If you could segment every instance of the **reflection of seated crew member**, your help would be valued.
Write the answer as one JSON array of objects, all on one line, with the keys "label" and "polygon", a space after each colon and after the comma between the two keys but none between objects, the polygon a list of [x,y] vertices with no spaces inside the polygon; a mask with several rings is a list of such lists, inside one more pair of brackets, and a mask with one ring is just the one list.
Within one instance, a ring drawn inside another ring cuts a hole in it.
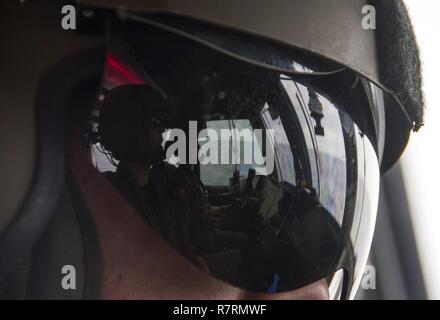
[{"label": "reflection of seated crew member", "polygon": [[166,109],[166,101],[157,93],[147,86],[139,85],[124,85],[111,90],[106,97],[101,108],[99,130],[101,143],[119,162],[116,173],[105,173],[114,186],[125,198],[168,243],[183,255],[197,265],[205,267],[203,260],[198,257],[190,243],[188,236],[188,229],[190,221],[203,225],[204,205],[203,193],[195,178],[183,168],[176,168],[163,161],[162,136],[161,130],[153,125],[152,108]]}]

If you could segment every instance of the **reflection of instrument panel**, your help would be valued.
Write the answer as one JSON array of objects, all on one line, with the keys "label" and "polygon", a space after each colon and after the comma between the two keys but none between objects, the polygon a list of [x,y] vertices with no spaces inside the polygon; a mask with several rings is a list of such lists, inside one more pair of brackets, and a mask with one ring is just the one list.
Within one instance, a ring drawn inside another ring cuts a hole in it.
[{"label": "reflection of instrument panel", "polygon": [[294,201],[293,190],[288,190],[281,184],[279,184],[270,177],[262,176],[254,176],[249,183],[251,190],[251,198],[256,199],[259,203],[258,208],[254,213],[258,222],[253,222],[260,227],[257,227],[256,234],[262,239],[273,241],[279,236],[292,213],[292,201]]},{"label": "reflection of instrument panel", "polygon": [[283,191],[270,177],[262,176],[253,176],[249,182],[250,190],[249,195],[254,199],[258,199],[259,207],[257,212],[254,213],[258,216],[259,223],[263,225],[263,230],[266,230],[270,234],[274,235],[282,224],[282,218],[280,215],[280,211],[279,203],[283,196]]},{"label": "reflection of instrument panel", "polygon": [[256,195],[262,200],[261,206],[259,211],[259,215],[263,218],[264,221],[268,221],[275,215],[279,212],[278,202],[280,201],[283,195],[282,189],[275,185],[275,183],[269,178],[263,178],[261,185],[259,189],[260,194]]}]

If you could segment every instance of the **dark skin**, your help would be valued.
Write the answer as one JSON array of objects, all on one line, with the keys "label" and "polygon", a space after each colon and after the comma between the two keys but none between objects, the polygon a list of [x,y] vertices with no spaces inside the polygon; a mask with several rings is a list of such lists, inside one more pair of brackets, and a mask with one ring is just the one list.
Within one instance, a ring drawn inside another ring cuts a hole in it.
[{"label": "dark skin", "polygon": [[[199,268],[184,258],[167,244],[136,212],[111,185],[90,163],[83,155],[81,151],[79,134],[73,136],[67,141],[66,152],[66,160],[77,184],[82,191],[95,223],[101,245],[103,290],[102,294],[104,299],[250,299],[273,300],[277,299],[290,300],[327,300],[329,296],[326,280],[322,280],[300,289],[279,294],[254,293],[233,286],[215,278]],[[133,163],[128,163],[131,172],[140,185],[145,185],[148,165],[141,166]],[[152,132],[150,141],[156,143],[161,141],[160,132]]]}]

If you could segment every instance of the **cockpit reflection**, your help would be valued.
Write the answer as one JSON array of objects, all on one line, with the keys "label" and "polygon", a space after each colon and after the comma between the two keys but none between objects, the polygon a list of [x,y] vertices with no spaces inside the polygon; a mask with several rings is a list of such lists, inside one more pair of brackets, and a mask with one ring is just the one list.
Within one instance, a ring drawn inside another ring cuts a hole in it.
[{"label": "cockpit reflection", "polygon": [[[357,165],[355,126],[348,116],[319,92],[283,75],[265,74],[262,78],[272,79],[267,83],[245,82],[222,90],[222,83],[232,75],[219,73],[215,70],[198,70],[202,94],[209,98],[202,101],[192,100],[167,99],[160,85],[154,81],[133,57],[123,59],[112,53],[109,60],[100,98],[95,111],[93,161],[108,180],[166,242],[195,265],[216,277],[234,285],[254,291],[275,293],[291,290],[329,275],[327,270],[333,269],[342,250],[341,229],[343,225],[349,188],[356,187],[353,182]],[[130,66],[124,69],[122,61]],[[249,79],[260,79],[252,75]]]}]

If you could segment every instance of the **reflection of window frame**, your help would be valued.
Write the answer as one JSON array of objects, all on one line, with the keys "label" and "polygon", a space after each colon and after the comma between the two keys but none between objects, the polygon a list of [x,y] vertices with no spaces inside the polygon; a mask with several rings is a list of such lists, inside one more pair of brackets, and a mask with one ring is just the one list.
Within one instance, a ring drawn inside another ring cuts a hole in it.
[{"label": "reflection of window frame", "polygon": [[[305,153],[309,155],[308,157],[302,160],[307,162],[304,163],[306,166],[304,174],[308,175],[308,179],[311,183],[313,187],[318,193],[319,197],[320,183],[320,169],[318,157],[316,152],[317,148],[317,143],[315,137],[312,133],[312,129],[313,125],[307,112],[308,108],[305,102],[302,98],[302,94],[296,83],[284,76],[280,80],[280,90],[289,108],[290,114],[295,122],[297,127],[302,129],[296,131],[300,135],[299,140],[301,143],[301,147]],[[309,132],[303,132],[305,127],[301,125],[301,121],[298,117],[298,113],[304,116]],[[306,136],[310,137],[311,141],[311,145],[309,146],[306,139]],[[288,85],[288,84],[292,84],[293,88]],[[311,159],[315,160],[311,164]]]},{"label": "reflection of window frame", "polygon": [[[272,117],[269,110],[270,106],[268,101],[260,114],[264,125],[266,129],[273,129],[274,135],[270,135],[271,138],[269,139],[274,151],[274,159],[276,170],[276,180],[279,182],[285,182],[295,186],[297,182],[298,174],[295,164],[296,160],[297,161],[295,153],[292,147],[295,141],[291,141],[285,126],[280,116],[274,119]],[[280,159],[279,153],[280,151],[278,147],[283,143],[277,143],[277,134],[282,136],[285,143],[289,146],[289,150],[291,158],[291,171],[292,177],[287,176],[281,169],[282,165],[289,166],[289,161],[286,162],[284,158]],[[282,126],[276,125],[278,119]],[[270,134],[270,131],[267,131],[267,134]]]},{"label": "reflection of window frame", "polygon": [[[269,141],[271,144],[270,148],[275,151],[274,152],[274,158],[276,174],[276,178],[278,182],[281,182],[283,178],[282,174],[280,170],[280,163],[276,146],[275,137],[275,136],[269,133],[271,132],[267,130],[266,135],[268,134],[270,137],[270,139],[264,141]],[[266,130],[267,129],[273,129],[271,125],[271,119],[272,121],[269,111],[269,105],[266,103],[264,108],[263,109],[260,113],[263,124]],[[267,151],[268,147],[266,145],[266,153]],[[264,136],[263,139],[265,138]],[[267,152],[266,155],[267,157]]]}]

